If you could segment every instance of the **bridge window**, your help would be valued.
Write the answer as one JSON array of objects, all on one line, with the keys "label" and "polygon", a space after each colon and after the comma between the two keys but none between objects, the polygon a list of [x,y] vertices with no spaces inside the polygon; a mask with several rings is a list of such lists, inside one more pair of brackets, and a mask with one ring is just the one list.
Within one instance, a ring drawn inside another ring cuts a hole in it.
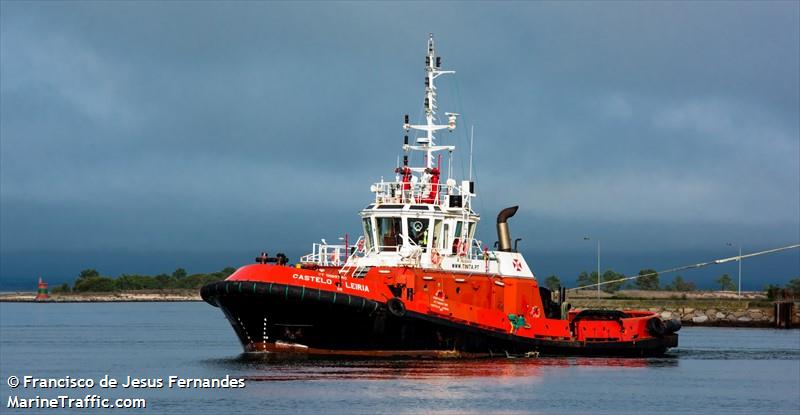
[{"label": "bridge window", "polygon": [[380,250],[391,251],[397,251],[397,246],[401,244],[401,239],[399,235],[402,233],[402,223],[400,217],[378,217],[376,220],[378,239],[380,246]]},{"label": "bridge window", "polygon": [[462,221],[457,221],[456,223],[454,236],[456,237],[454,238],[462,238]]},{"label": "bridge window", "polygon": [[428,219],[414,218],[410,218],[408,221],[408,234],[410,240],[415,244],[423,248],[423,252],[427,249],[428,241],[428,229],[429,221]]},{"label": "bridge window", "polygon": [[435,249],[441,249],[441,244],[440,242],[442,226],[442,219],[434,219],[433,240],[431,246]]},{"label": "bridge window", "polygon": [[374,236],[372,230],[372,224],[371,218],[363,218],[363,223],[365,239],[365,246],[366,250],[370,250],[374,243]]}]

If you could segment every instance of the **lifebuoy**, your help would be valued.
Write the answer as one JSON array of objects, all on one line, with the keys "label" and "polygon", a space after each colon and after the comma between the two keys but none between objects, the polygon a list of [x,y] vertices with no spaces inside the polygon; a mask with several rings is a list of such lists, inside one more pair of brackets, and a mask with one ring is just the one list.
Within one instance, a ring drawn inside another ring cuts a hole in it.
[{"label": "lifebuoy", "polygon": [[538,306],[533,306],[530,313],[533,318],[539,318],[540,316],[540,311]]},{"label": "lifebuoy", "polygon": [[386,304],[389,312],[394,316],[399,318],[404,316],[406,312],[406,307],[401,299],[395,297],[388,300]]},{"label": "lifebuoy", "polygon": [[431,262],[435,265],[439,265],[441,261],[441,257],[438,251],[439,250],[434,249],[431,254]]},{"label": "lifebuoy", "polygon": [[467,253],[468,248],[466,242],[460,240],[457,248],[457,252],[459,256],[465,256]]}]

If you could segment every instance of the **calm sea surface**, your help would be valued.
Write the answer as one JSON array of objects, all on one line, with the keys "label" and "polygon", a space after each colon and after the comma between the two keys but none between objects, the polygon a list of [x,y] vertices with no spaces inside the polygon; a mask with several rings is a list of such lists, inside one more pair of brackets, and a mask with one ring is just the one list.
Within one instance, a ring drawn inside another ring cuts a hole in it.
[{"label": "calm sea surface", "polygon": [[[800,332],[763,329],[682,328],[679,348],[666,357],[641,359],[562,358],[476,360],[472,361],[272,361],[242,357],[239,343],[221,311],[204,303],[21,304],[0,302],[0,413],[105,413],[105,410],[7,409],[9,396],[49,398],[64,395],[81,399],[89,393],[111,398],[146,398],[147,409],[115,409],[113,413],[158,413],[183,414],[254,413],[326,414],[343,413],[547,413],[586,414],[695,413],[709,414],[800,413]],[[187,378],[245,378],[246,388],[240,389],[101,388],[96,384],[92,389],[11,389],[6,382],[9,376],[93,378],[96,382],[106,374],[123,382],[127,376],[166,379],[171,375]]]}]

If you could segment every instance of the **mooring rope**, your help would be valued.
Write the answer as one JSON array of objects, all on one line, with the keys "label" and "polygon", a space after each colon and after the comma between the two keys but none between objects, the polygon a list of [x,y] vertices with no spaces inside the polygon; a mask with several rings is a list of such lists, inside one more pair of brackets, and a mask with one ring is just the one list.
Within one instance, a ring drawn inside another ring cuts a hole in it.
[{"label": "mooring rope", "polygon": [[[700,268],[712,265],[720,264],[733,261],[739,261],[743,259],[782,251],[790,249],[799,248],[800,244],[795,244],[782,247],[741,255],[704,262],[695,264],[676,267],[661,271],[639,275],[606,281],[584,286],[566,289],[569,291],[577,290],[600,286],[644,277],[651,276],[690,269]],[[598,274],[598,280],[600,277]]]}]

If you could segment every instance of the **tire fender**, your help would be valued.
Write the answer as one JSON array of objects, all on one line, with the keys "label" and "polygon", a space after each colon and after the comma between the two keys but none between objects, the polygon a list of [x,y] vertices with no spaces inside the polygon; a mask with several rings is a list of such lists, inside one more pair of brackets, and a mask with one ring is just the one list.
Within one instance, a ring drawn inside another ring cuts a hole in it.
[{"label": "tire fender", "polygon": [[406,312],[406,308],[405,305],[401,299],[395,297],[388,300],[386,304],[389,312],[392,315],[399,318],[404,316]]},{"label": "tire fender", "polygon": [[653,317],[647,321],[646,327],[648,332],[655,337],[662,337],[665,333],[666,328],[664,322],[658,317]]}]

